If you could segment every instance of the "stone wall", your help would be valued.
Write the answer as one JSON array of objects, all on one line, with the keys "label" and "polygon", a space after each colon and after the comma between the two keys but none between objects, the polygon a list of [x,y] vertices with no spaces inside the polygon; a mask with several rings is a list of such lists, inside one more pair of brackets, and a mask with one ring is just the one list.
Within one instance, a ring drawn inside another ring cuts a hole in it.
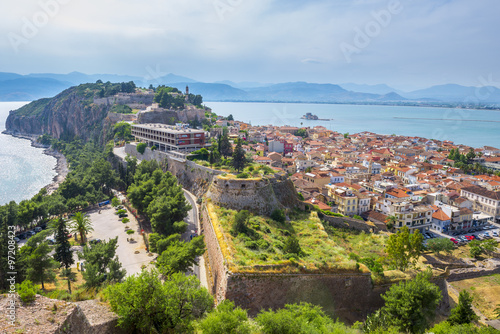
[{"label": "stone wall", "polygon": [[500,274],[500,267],[495,267],[497,268],[489,269],[485,269],[479,268],[473,269],[469,268],[459,269],[451,269],[448,277],[447,280],[451,282],[451,281],[455,281],[474,278],[495,274]]},{"label": "stone wall", "polygon": [[[254,316],[262,309],[276,309],[281,308],[288,303],[297,303],[303,301],[322,306],[326,313],[333,317],[337,317],[348,323],[364,320],[368,314],[383,306],[381,295],[390,288],[391,284],[374,286],[369,273],[307,274],[277,274],[255,273],[234,273],[229,271],[213,226],[205,206],[204,205],[201,212],[209,265],[208,286],[218,303],[225,299],[233,300],[236,305],[248,310],[249,314]],[[443,278],[436,278],[434,282],[440,287],[444,299],[438,308],[443,313],[449,312],[449,302],[447,292],[447,286]]]},{"label": "stone wall", "polygon": [[168,124],[172,125],[179,121],[178,115],[176,111],[170,110],[164,111],[156,111],[142,112],[138,114],[138,123],[142,124],[155,123]]},{"label": "stone wall", "polygon": [[145,107],[153,103],[154,94],[147,94],[125,93],[116,94],[118,95],[102,98],[94,98],[94,103],[98,105],[128,104],[127,105],[131,104],[136,106],[141,105],[145,110]]},{"label": "stone wall", "polygon": [[371,225],[364,221],[348,217],[340,217],[330,216],[324,215],[321,219],[324,221],[328,222],[329,225],[336,228],[345,228],[359,230],[364,231],[368,233],[378,232],[379,228],[375,225]]},{"label": "stone wall", "polygon": [[209,290],[218,303],[222,302],[225,298],[227,283],[228,272],[225,260],[220,248],[218,240],[205,205],[202,206],[201,213],[202,225],[205,243],[207,247],[208,263],[209,271],[207,274],[207,281]]},{"label": "stone wall", "polygon": [[126,114],[114,113],[108,112],[107,118],[113,123],[122,122],[120,121],[132,122],[136,120],[137,119],[137,115],[135,114]]},{"label": "stone wall", "polygon": [[261,179],[229,179],[221,177],[216,179],[211,183],[206,196],[211,199],[215,205],[235,210],[248,210],[260,215],[270,215],[276,209],[284,207],[278,200],[270,180],[265,178]]},{"label": "stone wall", "polygon": [[223,174],[223,172],[199,165],[194,162],[185,159],[181,159],[161,151],[157,150],[152,151],[148,146],[143,155],[138,152],[135,142],[125,145],[125,153],[135,157],[140,160],[155,160],[161,162],[166,161],[168,170],[177,177],[181,185],[198,197],[202,197],[206,192],[215,175]]}]

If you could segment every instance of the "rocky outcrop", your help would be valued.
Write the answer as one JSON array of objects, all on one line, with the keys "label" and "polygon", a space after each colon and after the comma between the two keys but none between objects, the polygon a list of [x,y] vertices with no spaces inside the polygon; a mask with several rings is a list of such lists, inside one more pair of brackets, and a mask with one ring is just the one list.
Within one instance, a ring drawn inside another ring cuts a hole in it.
[{"label": "rocky outcrop", "polygon": [[95,104],[79,94],[75,86],[66,90],[53,98],[35,101],[17,110],[11,111],[6,121],[6,132],[14,134],[24,134],[39,135],[47,133],[55,138],[62,139],[69,139],[78,137],[84,140],[92,139],[102,143],[105,139],[105,134],[102,130],[112,123],[106,120],[110,106],[105,104],[99,105]]}]

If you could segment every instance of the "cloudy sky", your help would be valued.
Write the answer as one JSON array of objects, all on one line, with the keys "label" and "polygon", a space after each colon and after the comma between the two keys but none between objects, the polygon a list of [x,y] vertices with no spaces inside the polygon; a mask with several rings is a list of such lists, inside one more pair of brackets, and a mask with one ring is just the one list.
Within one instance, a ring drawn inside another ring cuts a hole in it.
[{"label": "cloudy sky", "polygon": [[480,78],[490,78],[489,83],[500,87],[500,22],[498,18],[500,4],[499,0],[388,0],[180,0],[36,0],[4,1],[0,15],[0,71],[25,74],[45,72],[64,73],[70,72],[127,74],[148,77],[153,72],[177,74],[208,82],[222,80],[271,82],[302,81],[326,83],[340,83],[351,82],[371,84],[385,83],[401,89],[420,88],[436,84],[453,83],[477,86],[482,84]]}]

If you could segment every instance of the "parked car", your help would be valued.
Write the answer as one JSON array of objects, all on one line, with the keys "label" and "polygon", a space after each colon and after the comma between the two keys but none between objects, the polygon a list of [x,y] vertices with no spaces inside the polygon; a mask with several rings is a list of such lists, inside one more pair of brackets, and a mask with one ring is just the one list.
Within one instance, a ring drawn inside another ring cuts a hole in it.
[{"label": "parked car", "polygon": [[126,213],[122,213],[120,214],[119,215],[120,218],[128,217],[128,214]]},{"label": "parked car", "polygon": [[24,233],[22,233],[17,236],[17,237],[22,240],[25,239],[26,239],[26,234]]},{"label": "parked car", "polygon": [[56,240],[52,237],[47,237],[46,240],[48,243],[48,244],[52,244],[51,245],[56,243]]},{"label": "parked car", "polygon": [[454,244],[458,244],[458,241],[454,238],[450,238],[450,242],[451,240]]},{"label": "parked car", "polygon": [[486,238],[491,238],[490,234],[488,233],[490,232],[485,232],[484,234]]},{"label": "parked car", "polygon": [[34,236],[36,233],[36,231],[35,233],[32,229],[31,231],[28,231],[27,234],[28,237]]},{"label": "parked car", "polygon": [[492,234],[494,237],[499,237],[499,233],[497,231],[493,231]]},{"label": "parked car", "polygon": [[96,244],[101,243],[101,240],[99,239],[92,239],[94,240],[90,240],[89,243],[90,244]]},{"label": "parked car", "polygon": [[13,240],[17,243],[21,240],[17,237],[14,237]]},{"label": "parked car", "polygon": [[34,231],[37,233],[42,231],[42,228],[38,226],[34,228]]}]

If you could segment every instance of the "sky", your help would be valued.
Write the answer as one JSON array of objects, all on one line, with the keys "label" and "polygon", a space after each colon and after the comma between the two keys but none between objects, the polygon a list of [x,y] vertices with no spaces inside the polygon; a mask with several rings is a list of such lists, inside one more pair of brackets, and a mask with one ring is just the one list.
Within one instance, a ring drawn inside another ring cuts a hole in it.
[{"label": "sky", "polygon": [[468,0],[301,0],[71,0],[36,0],[4,1],[0,15],[0,72],[31,73],[66,73],[77,71],[89,74],[102,73],[121,74],[148,77],[173,73],[206,82],[229,80],[236,82],[280,82],[301,81],[327,83],[387,84],[395,88],[406,90],[422,88],[440,84],[453,83],[470,86],[491,85],[500,87],[500,40],[499,0],[472,1]]}]

